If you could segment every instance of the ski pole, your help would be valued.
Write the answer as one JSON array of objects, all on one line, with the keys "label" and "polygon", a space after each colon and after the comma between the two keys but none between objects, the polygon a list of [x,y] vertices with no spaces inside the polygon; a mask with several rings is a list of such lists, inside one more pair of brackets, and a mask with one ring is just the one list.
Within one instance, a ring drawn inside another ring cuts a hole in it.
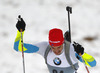
[{"label": "ski pole", "polygon": [[[22,52],[22,56],[23,68],[23,73],[25,73],[25,64],[24,57],[23,44],[23,40],[22,29],[20,29],[21,35],[21,42]],[[21,16],[19,14],[18,19],[20,22],[21,20]]]},{"label": "ski pole", "polygon": [[[68,12],[68,19],[69,31],[69,37],[71,43],[71,34],[70,21],[70,14],[72,14],[72,7],[67,6],[66,9]],[[82,57],[81,52],[79,55],[81,56],[83,63],[88,73],[90,73],[88,68],[85,63]]]},{"label": "ski pole", "polygon": [[[70,14],[72,14],[72,7],[67,6],[66,9],[68,12],[68,20],[69,32],[69,41],[71,44],[71,34],[70,21]],[[75,73],[77,73],[77,70],[75,68]]]},{"label": "ski pole", "polygon": [[70,14],[72,14],[72,7],[67,6],[66,9],[68,12],[68,20],[69,32],[69,40],[71,43],[71,33],[70,22]]}]

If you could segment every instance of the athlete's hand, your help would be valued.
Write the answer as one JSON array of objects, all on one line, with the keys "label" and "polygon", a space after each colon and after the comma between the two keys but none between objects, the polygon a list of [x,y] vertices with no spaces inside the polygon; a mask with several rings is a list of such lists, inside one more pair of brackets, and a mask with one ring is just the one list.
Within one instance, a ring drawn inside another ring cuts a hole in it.
[{"label": "athlete's hand", "polygon": [[81,52],[81,56],[84,52],[84,48],[78,43],[74,42],[73,47],[74,45],[74,51],[75,49],[76,53],[80,54]]},{"label": "athlete's hand", "polygon": [[18,17],[18,20],[16,24],[16,28],[20,31],[22,30],[23,32],[25,29],[26,24],[25,21],[22,19],[24,18],[21,18],[20,14]]}]

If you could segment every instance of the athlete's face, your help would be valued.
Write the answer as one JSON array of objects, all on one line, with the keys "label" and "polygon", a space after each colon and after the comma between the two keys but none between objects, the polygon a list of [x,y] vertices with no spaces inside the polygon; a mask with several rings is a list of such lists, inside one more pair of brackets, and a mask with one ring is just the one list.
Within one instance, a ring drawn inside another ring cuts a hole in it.
[{"label": "athlete's face", "polygon": [[51,46],[52,51],[57,55],[60,55],[62,53],[63,45],[63,44],[59,46]]}]

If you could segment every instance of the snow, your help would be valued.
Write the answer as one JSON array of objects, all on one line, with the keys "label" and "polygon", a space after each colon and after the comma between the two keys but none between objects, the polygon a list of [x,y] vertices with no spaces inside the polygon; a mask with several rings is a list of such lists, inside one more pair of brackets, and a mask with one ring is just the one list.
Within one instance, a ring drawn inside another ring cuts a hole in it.
[{"label": "snow", "polygon": [[[20,14],[24,19],[27,24],[27,25],[24,37],[24,42],[31,43],[31,44],[36,43],[42,41],[48,41],[48,31],[52,28],[61,28],[64,32],[69,29],[68,28],[67,22],[68,24],[67,17],[66,6],[70,5],[73,9],[73,13],[71,15],[71,24],[72,36],[72,40],[77,42],[83,45],[85,49],[85,53],[86,52],[91,55],[96,59],[97,63],[96,67],[90,68],[92,67],[88,67],[90,71],[90,73],[99,73],[100,71],[100,57],[99,59],[100,54],[99,50],[100,36],[100,31],[99,33],[100,25],[100,4],[100,0],[65,0],[67,1],[63,0],[0,0],[0,48],[0,73],[22,73],[23,71],[22,62],[22,58],[21,53],[16,52],[13,48],[14,41],[17,33],[17,29],[16,29],[15,25],[17,21],[17,16]],[[31,54],[25,54],[25,61],[26,73],[49,73],[44,60],[41,56],[35,53],[33,55],[33,53]],[[78,73],[83,72],[83,73],[87,73],[83,64],[79,62],[80,67],[78,71]],[[97,38],[92,41],[87,41],[83,39],[86,37],[88,37],[86,36],[95,37]]]}]

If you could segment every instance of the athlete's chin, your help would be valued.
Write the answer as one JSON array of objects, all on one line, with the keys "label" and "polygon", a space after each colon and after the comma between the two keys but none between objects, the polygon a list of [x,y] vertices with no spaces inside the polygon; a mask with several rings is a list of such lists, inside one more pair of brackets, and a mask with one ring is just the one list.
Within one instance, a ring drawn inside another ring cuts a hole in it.
[{"label": "athlete's chin", "polygon": [[60,55],[62,53],[58,52],[53,52],[57,55]]}]

